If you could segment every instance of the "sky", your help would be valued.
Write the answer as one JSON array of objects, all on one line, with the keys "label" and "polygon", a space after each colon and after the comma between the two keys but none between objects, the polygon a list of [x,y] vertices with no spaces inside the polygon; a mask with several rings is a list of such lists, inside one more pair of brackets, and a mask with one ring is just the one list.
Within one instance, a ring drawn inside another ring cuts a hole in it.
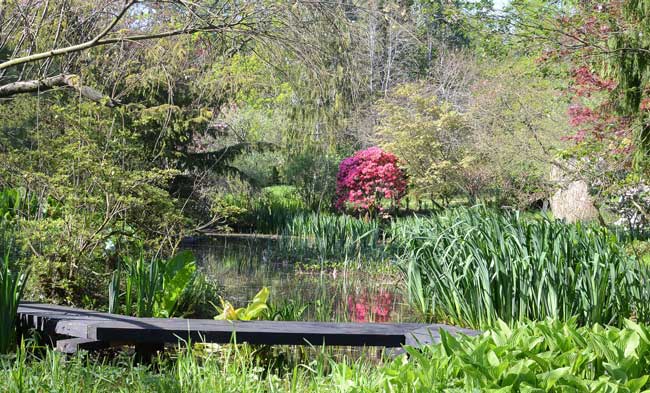
[{"label": "sky", "polygon": [[495,8],[500,9],[501,9],[510,1],[508,0],[494,0],[494,2]]}]

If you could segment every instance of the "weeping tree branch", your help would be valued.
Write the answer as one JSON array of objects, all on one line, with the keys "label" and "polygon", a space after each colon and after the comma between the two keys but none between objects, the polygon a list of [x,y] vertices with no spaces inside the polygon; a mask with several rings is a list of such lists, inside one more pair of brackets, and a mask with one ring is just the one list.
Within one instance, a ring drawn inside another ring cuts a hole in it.
[{"label": "weeping tree branch", "polygon": [[[46,51],[12,59],[0,63],[0,71],[20,65],[72,53],[84,51],[89,49],[95,47],[124,42],[130,42],[164,38],[201,32],[217,32],[222,31],[242,25],[246,25],[244,16],[236,18],[228,23],[222,23],[215,25],[208,21],[202,20],[200,24],[190,23],[181,28],[155,33],[151,33],[117,36],[111,36],[112,31],[124,17],[132,6],[140,2],[140,0],[130,0],[107,26],[102,31],[92,38],[84,42],[77,44],[61,48],[57,48]],[[181,0],[181,4],[186,5]]]},{"label": "weeping tree branch", "polygon": [[[85,51],[91,48],[118,43],[143,41],[196,33],[201,32],[214,32],[225,31],[240,26],[248,26],[243,17],[215,24],[207,20],[200,19],[199,23],[189,23],[182,27],[165,31],[136,34],[119,34],[114,31],[121,21],[125,19],[129,10],[136,4],[145,2],[142,0],[127,0],[120,10],[100,32],[91,38],[81,43],[15,58],[0,62],[0,78],[7,69],[39,61],[46,60],[44,64],[47,68],[52,58],[68,54]],[[92,101],[101,102],[110,107],[116,106],[119,102],[108,97],[99,91],[87,86],[82,85],[79,76],[62,72],[61,74],[47,77],[43,76],[37,77],[31,80],[20,80],[8,83],[0,83],[0,99],[12,97],[19,94],[41,92],[58,88],[72,88],[81,96]],[[176,2],[188,6],[182,0],[172,0],[172,3]],[[59,28],[54,42],[58,41]]]},{"label": "weeping tree branch", "polygon": [[64,54],[86,50],[95,46],[101,45],[102,40],[117,24],[124,16],[127,12],[138,0],[131,0],[124,6],[117,16],[113,19],[109,25],[93,38],[85,42],[75,45],[51,50],[17,58],[0,63],[0,70],[18,65],[36,61]]},{"label": "weeping tree branch", "polygon": [[62,74],[54,76],[36,80],[23,81],[15,82],[4,85],[0,85],[0,98],[9,98],[17,94],[41,92],[57,88],[71,88],[78,92],[80,96],[92,101],[105,103],[108,107],[113,107],[120,102],[114,100],[95,89],[81,84],[80,78],[76,75],[72,74]]}]

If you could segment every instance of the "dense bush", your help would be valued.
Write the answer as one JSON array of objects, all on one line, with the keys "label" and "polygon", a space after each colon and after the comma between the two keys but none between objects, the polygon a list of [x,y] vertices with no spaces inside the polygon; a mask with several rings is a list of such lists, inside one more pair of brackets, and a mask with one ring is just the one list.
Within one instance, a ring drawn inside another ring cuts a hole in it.
[{"label": "dense bush", "polygon": [[429,318],[472,327],[491,326],[500,318],[508,322],[528,319],[539,320],[549,317],[565,320],[575,317],[580,324],[600,323],[620,325],[625,318],[635,317],[642,321],[649,321],[648,269],[629,257],[618,243],[616,235],[601,227],[577,224],[571,225],[547,218],[525,219],[517,213],[505,213],[478,208],[449,210],[438,217],[401,220],[392,227],[393,246],[397,248],[411,299],[420,311]]},{"label": "dense bush", "polygon": [[335,207],[340,210],[350,208],[356,211],[368,212],[372,215],[378,211],[382,211],[384,207],[381,201],[386,200],[397,204],[405,194],[407,185],[405,172],[399,167],[397,157],[376,147],[372,147],[365,150],[357,151],[354,155],[343,160],[340,164],[338,173],[336,177],[336,196]]},{"label": "dense bush", "polygon": [[323,149],[307,148],[300,152],[289,155],[285,164],[282,169],[281,176],[283,183],[290,185],[295,187],[304,204],[311,209],[317,211],[327,210],[330,206],[335,193],[336,183],[336,173],[338,166],[338,157],[328,152],[319,151]]},{"label": "dense bush", "polygon": [[297,215],[302,214],[306,211],[306,207],[303,201],[294,187],[288,186],[276,186],[265,188],[259,197],[251,201],[251,207],[248,213],[244,215],[244,219],[249,228],[257,232],[275,234],[282,232],[286,225]]}]

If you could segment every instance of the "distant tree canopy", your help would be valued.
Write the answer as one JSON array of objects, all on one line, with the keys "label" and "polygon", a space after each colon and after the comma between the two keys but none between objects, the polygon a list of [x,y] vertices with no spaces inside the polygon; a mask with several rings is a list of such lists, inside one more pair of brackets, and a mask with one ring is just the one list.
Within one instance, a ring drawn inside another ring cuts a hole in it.
[{"label": "distant tree canopy", "polygon": [[[167,254],[183,233],[225,228],[229,218],[250,214],[259,201],[260,211],[270,212],[264,196],[291,197],[291,208],[323,210],[336,198],[336,171],[343,158],[376,145],[398,158],[409,175],[404,187],[384,198],[410,193],[443,201],[480,199],[525,208],[555,191],[548,179],[549,167],[566,161],[577,162],[575,176],[590,179],[594,194],[602,195],[611,185],[643,178],[647,135],[647,73],[644,2],[602,2],[513,1],[502,11],[493,10],[491,1],[391,0],[367,1],[300,1],[144,0],[82,1],[12,0],[3,2],[0,12],[0,187],[18,188],[42,206],[41,213],[23,218],[20,243],[53,279],[42,283],[56,293],[82,275],[85,264],[96,268],[105,259],[103,246],[107,240],[125,249],[138,239]],[[283,193],[270,193],[266,186],[281,186]]]}]

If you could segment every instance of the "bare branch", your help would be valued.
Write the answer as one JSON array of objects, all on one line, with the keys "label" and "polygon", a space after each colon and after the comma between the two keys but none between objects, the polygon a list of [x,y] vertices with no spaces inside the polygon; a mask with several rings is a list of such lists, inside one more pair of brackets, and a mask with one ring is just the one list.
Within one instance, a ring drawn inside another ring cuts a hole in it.
[{"label": "bare branch", "polygon": [[65,54],[82,51],[102,44],[100,43],[103,38],[112,31],[112,30],[124,16],[130,7],[134,5],[138,0],[131,0],[124,6],[120,12],[112,21],[109,25],[96,36],[90,40],[79,44],[66,47],[38,53],[27,56],[17,58],[0,63],[0,70],[15,66],[49,58]]},{"label": "bare branch", "polygon": [[85,98],[95,102],[101,102],[110,107],[114,107],[118,102],[108,97],[97,90],[87,86],[83,86],[80,82],[80,78],[76,75],[67,74],[63,74],[38,80],[23,81],[11,83],[0,86],[0,98],[9,98],[17,94],[41,92],[53,89],[59,87],[72,88]]}]

